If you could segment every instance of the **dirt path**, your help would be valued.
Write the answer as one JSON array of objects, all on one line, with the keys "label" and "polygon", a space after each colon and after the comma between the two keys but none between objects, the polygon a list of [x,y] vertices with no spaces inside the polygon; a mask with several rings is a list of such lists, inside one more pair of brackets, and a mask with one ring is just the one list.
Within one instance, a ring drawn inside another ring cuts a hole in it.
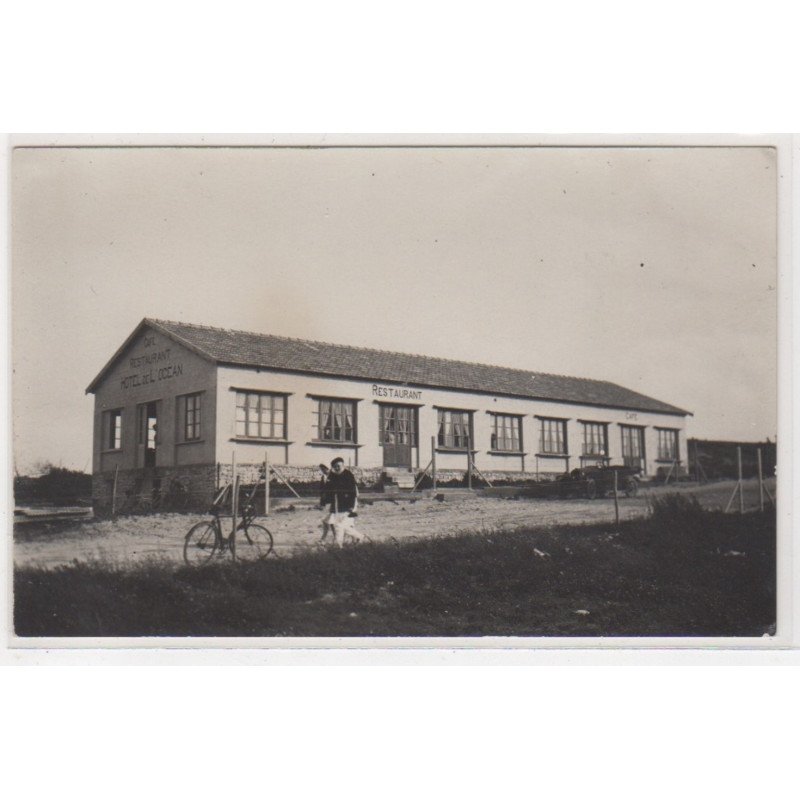
[{"label": "dirt path", "polygon": [[[402,499],[397,502],[377,501],[360,509],[356,527],[374,541],[389,539],[402,540],[474,530],[492,532],[526,526],[551,526],[608,521],[614,521],[614,500],[511,500],[473,496],[448,496],[443,502],[430,499]],[[200,519],[202,515],[161,514],[105,520],[21,525],[14,530],[14,563],[19,566],[57,566],[79,561],[126,563],[155,557],[181,562],[183,539],[190,526]],[[297,505],[293,511],[275,511],[266,522],[274,537],[277,554],[283,556],[319,546],[321,512],[313,506]],[[695,494],[705,508],[724,508],[735,485],[731,480],[697,488],[694,484],[679,487],[679,492]],[[646,515],[648,496],[674,491],[674,487],[656,487],[641,492],[637,498],[620,498],[620,515],[623,520]],[[758,505],[758,483],[749,480],[745,485],[745,504],[749,509]],[[774,480],[767,484],[774,497]]]}]

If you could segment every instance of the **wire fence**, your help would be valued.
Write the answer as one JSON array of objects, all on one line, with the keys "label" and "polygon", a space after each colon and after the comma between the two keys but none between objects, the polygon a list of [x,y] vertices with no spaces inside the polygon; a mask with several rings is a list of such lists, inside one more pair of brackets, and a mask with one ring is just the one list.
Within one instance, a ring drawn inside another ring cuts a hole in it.
[{"label": "wire fence", "polygon": [[[217,489],[231,482],[224,479],[234,475],[239,488],[238,507],[246,496],[247,501],[268,513],[270,499],[319,500],[322,489],[322,480],[305,478],[291,481],[267,462],[261,464],[230,464],[230,474],[222,475],[222,468],[228,469],[229,465],[216,465],[216,485],[198,481],[197,477],[190,474],[156,480],[143,487],[139,481],[122,492],[114,492],[111,514],[120,515],[159,513],[195,513],[207,510]],[[737,510],[746,494],[742,488],[742,481],[759,477],[759,505],[773,500],[770,490],[761,488],[764,481],[776,475],[777,451],[776,442],[742,443],[727,441],[688,439],[688,468],[680,478],[702,484],[729,479],[738,480],[739,502],[734,494],[725,508]],[[576,480],[566,482],[552,481],[532,482],[527,480],[507,487],[521,497],[548,499],[594,496],[588,482]],[[452,479],[439,482],[438,489],[463,488],[468,481]],[[364,498],[383,491],[383,484],[358,487]],[[489,483],[474,474],[469,488],[482,489]],[[415,490],[429,489],[431,481],[416,481]],[[619,485],[619,496],[627,495],[626,486]],[[263,477],[269,471],[268,495]],[[503,482],[499,481],[495,488],[500,490]],[[608,490],[597,494],[609,496]]]},{"label": "wire fence", "polygon": [[759,451],[761,460],[761,474],[766,478],[775,476],[777,463],[777,443],[769,440],[759,443],[713,440],[688,439],[689,470],[691,477],[699,483],[727,479],[739,479],[738,457],[741,451],[741,478],[746,479],[757,478],[759,474]]}]

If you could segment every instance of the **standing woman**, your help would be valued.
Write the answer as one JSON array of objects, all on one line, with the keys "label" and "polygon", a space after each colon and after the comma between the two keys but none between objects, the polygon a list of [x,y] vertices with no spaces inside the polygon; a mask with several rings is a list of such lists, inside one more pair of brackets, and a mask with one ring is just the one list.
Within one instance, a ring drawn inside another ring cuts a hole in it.
[{"label": "standing woman", "polygon": [[344,460],[340,457],[332,459],[330,472],[324,473],[323,482],[323,491],[320,503],[321,507],[329,506],[329,513],[323,522],[323,541],[327,534],[329,525],[333,530],[335,542],[339,548],[343,546],[345,533],[359,541],[363,541],[363,535],[355,529],[354,524],[358,499],[358,488],[353,474],[344,467]]}]

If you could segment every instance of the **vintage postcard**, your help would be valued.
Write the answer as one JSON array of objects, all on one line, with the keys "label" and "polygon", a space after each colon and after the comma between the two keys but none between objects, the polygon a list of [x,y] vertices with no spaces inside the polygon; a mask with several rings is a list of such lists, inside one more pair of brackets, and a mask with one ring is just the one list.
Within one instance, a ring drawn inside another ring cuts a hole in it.
[{"label": "vintage postcard", "polygon": [[496,138],[470,141],[287,140],[274,145],[168,140],[113,146],[16,140],[11,154],[11,274],[14,529],[9,549],[14,647],[199,643],[262,647],[416,644],[507,647],[720,641],[774,647],[792,633],[780,587],[779,356],[781,146],[769,137],[525,141]]}]

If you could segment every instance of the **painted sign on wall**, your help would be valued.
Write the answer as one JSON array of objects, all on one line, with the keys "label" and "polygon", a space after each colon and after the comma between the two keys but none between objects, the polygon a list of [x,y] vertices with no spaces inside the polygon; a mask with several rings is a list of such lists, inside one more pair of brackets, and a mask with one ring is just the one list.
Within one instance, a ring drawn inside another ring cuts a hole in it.
[{"label": "painted sign on wall", "polygon": [[422,396],[422,391],[399,387],[384,386],[372,384],[372,395],[378,397],[384,397],[397,400],[421,400]]},{"label": "painted sign on wall", "polygon": [[180,376],[183,372],[183,362],[173,362],[172,347],[159,349],[154,336],[145,336],[143,342],[144,348],[148,351],[141,355],[133,356],[128,359],[128,367],[133,371],[121,378],[120,383],[122,389],[128,389],[150,384]]}]

